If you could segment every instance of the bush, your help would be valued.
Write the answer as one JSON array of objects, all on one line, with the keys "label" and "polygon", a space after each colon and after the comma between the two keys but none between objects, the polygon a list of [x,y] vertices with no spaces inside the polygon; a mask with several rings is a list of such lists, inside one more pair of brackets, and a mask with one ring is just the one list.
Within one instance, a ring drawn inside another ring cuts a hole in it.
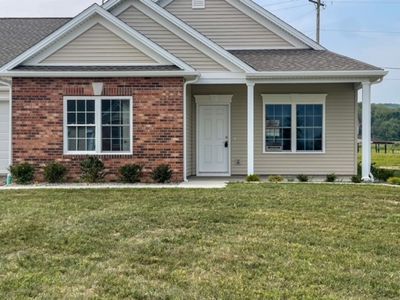
[{"label": "bush", "polygon": [[136,183],[140,181],[140,177],[142,176],[142,171],[143,167],[139,165],[133,164],[123,165],[119,170],[119,172],[121,180],[122,181],[126,183]]},{"label": "bush", "polygon": [[13,178],[17,184],[29,184],[33,182],[35,173],[35,168],[31,165],[28,163],[20,163],[22,164],[17,164],[10,167],[9,170]]},{"label": "bush", "polygon": [[309,177],[307,175],[301,174],[297,176],[297,179],[301,182],[307,182],[309,181]]},{"label": "bush", "polygon": [[67,174],[67,169],[65,166],[60,163],[56,162],[53,162],[49,164],[44,168],[44,176],[46,181],[50,183],[60,183],[65,181],[65,178]]},{"label": "bush", "polygon": [[337,179],[337,175],[334,173],[330,173],[332,174],[328,174],[326,177],[326,182],[335,182]]},{"label": "bush", "polygon": [[398,185],[400,185],[400,177],[390,177],[387,181],[389,184]]},{"label": "bush", "polygon": [[[376,162],[371,165],[371,172],[375,179],[386,182],[390,177],[395,177],[395,170],[386,169],[384,168],[380,168],[376,166]],[[362,174],[362,166],[360,162],[358,165],[358,175],[361,176]]]},{"label": "bush", "polygon": [[361,183],[362,181],[362,179],[360,175],[354,175],[356,176],[352,176],[351,181],[354,183]]},{"label": "bush", "polygon": [[275,183],[279,183],[284,181],[284,178],[281,176],[269,176],[268,179],[269,182]]},{"label": "bush", "polygon": [[246,178],[246,181],[249,182],[258,182],[260,181],[260,177],[258,175],[254,174],[250,175],[249,174]]},{"label": "bush", "polygon": [[88,158],[81,162],[80,167],[81,165],[81,173],[82,171],[81,179],[85,182],[90,183],[94,183],[102,181],[104,179],[105,175],[104,168],[105,170],[104,164],[99,158],[95,157],[88,157]]},{"label": "bush", "polygon": [[153,180],[159,183],[165,183],[170,181],[172,177],[173,172],[169,165],[165,164],[161,164],[153,170],[151,176]]}]

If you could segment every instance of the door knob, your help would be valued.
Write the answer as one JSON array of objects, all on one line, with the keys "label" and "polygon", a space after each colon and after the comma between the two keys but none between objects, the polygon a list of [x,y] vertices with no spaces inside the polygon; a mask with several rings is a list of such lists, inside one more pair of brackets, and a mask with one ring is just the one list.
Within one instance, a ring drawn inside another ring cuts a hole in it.
[{"label": "door knob", "polygon": [[225,148],[228,148],[228,141],[225,141]]}]

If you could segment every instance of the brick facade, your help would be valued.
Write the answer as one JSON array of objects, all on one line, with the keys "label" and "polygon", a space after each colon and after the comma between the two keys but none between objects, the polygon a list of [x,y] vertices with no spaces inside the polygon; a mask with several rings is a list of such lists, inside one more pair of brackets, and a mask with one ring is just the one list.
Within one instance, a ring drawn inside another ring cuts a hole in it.
[{"label": "brick facade", "polygon": [[133,96],[133,155],[100,155],[105,164],[107,172],[107,181],[113,181],[117,180],[118,167],[128,163],[136,163],[144,165],[144,181],[149,181],[149,175],[152,169],[162,163],[170,164],[174,172],[174,181],[182,181],[183,175],[183,78],[83,78],[13,78],[13,163],[28,162],[34,164],[37,168],[37,181],[43,181],[43,167],[49,162],[54,160],[61,162],[69,168],[68,181],[78,181],[80,177],[80,162],[85,156],[63,155],[63,96],[93,96],[92,82],[104,82],[104,96]]}]

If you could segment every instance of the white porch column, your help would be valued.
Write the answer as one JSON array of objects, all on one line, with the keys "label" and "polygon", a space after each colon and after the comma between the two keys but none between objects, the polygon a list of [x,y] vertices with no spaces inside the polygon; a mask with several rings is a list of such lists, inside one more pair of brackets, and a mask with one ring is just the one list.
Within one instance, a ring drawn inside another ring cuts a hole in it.
[{"label": "white porch column", "polygon": [[251,82],[247,82],[247,174],[250,175],[254,174],[254,89],[255,83]]},{"label": "white porch column", "polygon": [[373,180],[370,175],[371,171],[371,82],[367,81],[362,83],[362,180],[368,182]]}]

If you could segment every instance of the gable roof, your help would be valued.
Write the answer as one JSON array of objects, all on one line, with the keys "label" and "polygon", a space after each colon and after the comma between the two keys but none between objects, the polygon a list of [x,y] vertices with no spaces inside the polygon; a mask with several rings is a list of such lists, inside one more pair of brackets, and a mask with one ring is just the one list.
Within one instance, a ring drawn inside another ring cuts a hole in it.
[{"label": "gable roof", "polygon": [[355,71],[384,70],[382,69],[351,58],[344,56],[325,50],[299,49],[282,49],[280,50],[235,50],[229,51],[234,55],[244,61],[255,69],[260,72],[281,71]]},{"label": "gable roof", "polygon": [[[297,46],[297,48],[305,48],[309,47],[315,50],[324,50],[325,48],[304,34],[293,27],[251,0],[219,0],[221,1],[225,1],[260,24],[264,25],[264,27],[272,31],[278,35],[285,39],[292,44]],[[157,0],[157,2],[161,7],[165,7],[171,4],[175,0]],[[124,0],[110,0],[107,2],[119,2]],[[246,47],[244,44],[244,48]]]},{"label": "gable roof", "polygon": [[[181,30],[196,40],[204,45],[210,50],[241,70],[248,72],[254,71],[253,69],[242,61],[238,59],[223,48],[212,41],[172,14],[166,10],[162,8],[151,0],[137,0],[141,3],[150,9],[159,16],[164,18],[174,25],[178,30]],[[124,0],[108,0],[103,6],[105,10],[110,10],[123,1]]]},{"label": "gable roof", "polygon": [[0,18],[0,67],[6,64],[42,40],[65,24],[71,20],[71,18]]},{"label": "gable roof", "polygon": [[88,8],[42,40],[27,50],[5,65],[2,66],[1,71],[5,71],[10,70],[27,60],[33,57],[41,51],[55,42],[76,28],[77,28],[92,17],[97,15],[105,20],[110,22],[125,34],[131,38],[136,40],[150,51],[156,53],[165,60],[168,61],[182,69],[191,72],[195,71],[191,67],[186,64],[135,30],[96,4],[93,4]]}]

